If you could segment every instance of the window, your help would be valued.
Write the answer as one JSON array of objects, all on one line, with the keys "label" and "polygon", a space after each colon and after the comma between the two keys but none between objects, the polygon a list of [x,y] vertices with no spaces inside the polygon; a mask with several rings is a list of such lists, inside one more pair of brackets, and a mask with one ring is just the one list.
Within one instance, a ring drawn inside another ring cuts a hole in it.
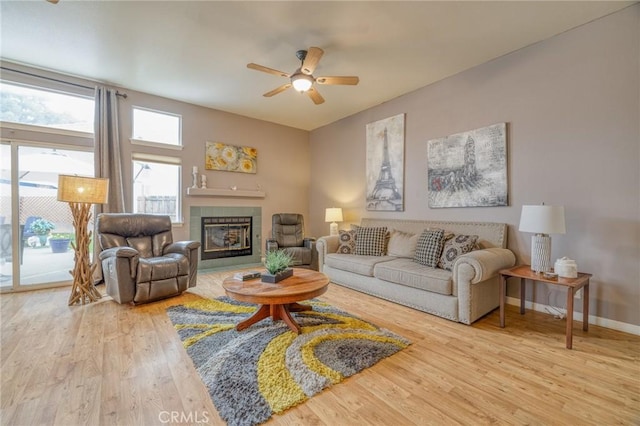
[{"label": "window", "polygon": [[58,92],[12,83],[5,81],[0,81],[0,121],[21,124],[92,133],[94,132],[94,99],[66,93]]},{"label": "window", "polygon": [[181,147],[181,116],[173,114],[134,107],[133,110],[133,139],[139,141],[151,142],[164,144]]},{"label": "window", "polygon": [[182,222],[181,213],[181,195],[180,186],[181,167],[179,158],[154,156],[142,154],[135,154],[132,162],[133,170],[133,213],[159,214],[171,216],[173,222]]}]

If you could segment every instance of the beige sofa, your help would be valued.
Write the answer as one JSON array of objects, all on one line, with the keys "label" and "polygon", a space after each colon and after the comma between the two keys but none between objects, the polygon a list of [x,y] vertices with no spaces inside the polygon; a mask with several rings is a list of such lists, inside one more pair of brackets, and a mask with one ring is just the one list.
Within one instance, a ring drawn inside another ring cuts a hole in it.
[{"label": "beige sofa", "polygon": [[394,230],[420,235],[424,229],[438,228],[459,235],[477,235],[479,249],[463,254],[456,258],[451,271],[428,267],[414,261],[410,254],[404,257],[388,256],[367,256],[337,253],[340,236],[325,236],[318,239],[316,245],[320,270],[331,278],[331,282],[454,321],[470,324],[499,306],[499,270],[513,266],[515,262],[515,255],[507,248],[507,225],[502,223],[429,221],[362,218],[361,227],[386,227],[389,231]]}]

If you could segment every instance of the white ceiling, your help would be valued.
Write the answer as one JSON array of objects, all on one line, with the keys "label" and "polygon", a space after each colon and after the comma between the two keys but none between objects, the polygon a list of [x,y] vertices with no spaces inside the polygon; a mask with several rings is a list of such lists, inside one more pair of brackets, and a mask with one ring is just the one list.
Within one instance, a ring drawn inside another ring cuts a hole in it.
[{"label": "white ceiling", "polygon": [[[307,130],[311,130],[392,99],[472,67],[616,11],[635,2],[592,1],[436,2],[400,2],[232,1],[79,1],[62,0],[56,5],[43,1],[4,1],[0,2],[1,33],[0,57],[6,60],[58,71],[131,89]],[[261,95],[287,82],[286,78],[246,69],[246,63],[253,62],[290,73],[300,66],[294,52],[311,46],[321,47],[325,53],[313,75],[359,75],[359,86],[318,86],[326,102],[315,106],[309,98],[290,89],[269,99]]]}]

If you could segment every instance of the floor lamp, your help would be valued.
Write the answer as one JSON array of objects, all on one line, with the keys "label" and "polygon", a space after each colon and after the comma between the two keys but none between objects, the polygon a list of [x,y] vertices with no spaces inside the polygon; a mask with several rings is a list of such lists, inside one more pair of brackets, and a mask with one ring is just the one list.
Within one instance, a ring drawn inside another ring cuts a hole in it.
[{"label": "floor lamp", "polygon": [[78,303],[84,304],[98,300],[101,296],[93,284],[93,273],[98,263],[90,264],[89,249],[92,232],[87,229],[91,215],[91,208],[93,204],[103,204],[107,202],[108,190],[108,179],[65,175],[59,175],[58,182],[58,192],[57,197],[58,201],[68,202],[72,213],[75,232],[75,241],[72,245],[75,251],[75,268],[70,272],[73,277],[72,291],[69,300],[69,306]]}]

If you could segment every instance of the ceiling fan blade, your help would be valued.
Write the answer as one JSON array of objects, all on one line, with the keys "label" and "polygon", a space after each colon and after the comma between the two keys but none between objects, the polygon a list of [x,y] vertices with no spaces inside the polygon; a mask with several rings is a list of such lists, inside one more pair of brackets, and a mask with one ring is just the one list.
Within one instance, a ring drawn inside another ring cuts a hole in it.
[{"label": "ceiling fan blade", "polygon": [[314,71],[318,64],[320,59],[325,51],[317,47],[310,47],[307,52],[306,56],[302,64],[301,68],[301,72],[310,76]]},{"label": "ceiling fan blade", "polygon": [[249,63],[248,65],[247,63],[247,68],[253,69],[259,71],[260,71],[271,74],[288,78],[290,77],[290,74],[277,70],[260,65],[253,63]]},{"label": "ceiling fan blade", "polygon": [[328,76],[324,77],[320,77],[316,78],[316,82],[320,84],[333,85],[357,85],[359,82],[359,77],[355,76]]},{"label": "ceiling fan blade", "polygon": [[264,94],[263,96],[266,97],[270,97],[280,93],[291,87],[292,85],[291,83],[287,83],[275,89]]},{"label": "ceiling fan blade", "polygon": [[317,105],[324,103],[324,99],[317,90],[316,90],[312,87],[306,92],[313,102]]}]

